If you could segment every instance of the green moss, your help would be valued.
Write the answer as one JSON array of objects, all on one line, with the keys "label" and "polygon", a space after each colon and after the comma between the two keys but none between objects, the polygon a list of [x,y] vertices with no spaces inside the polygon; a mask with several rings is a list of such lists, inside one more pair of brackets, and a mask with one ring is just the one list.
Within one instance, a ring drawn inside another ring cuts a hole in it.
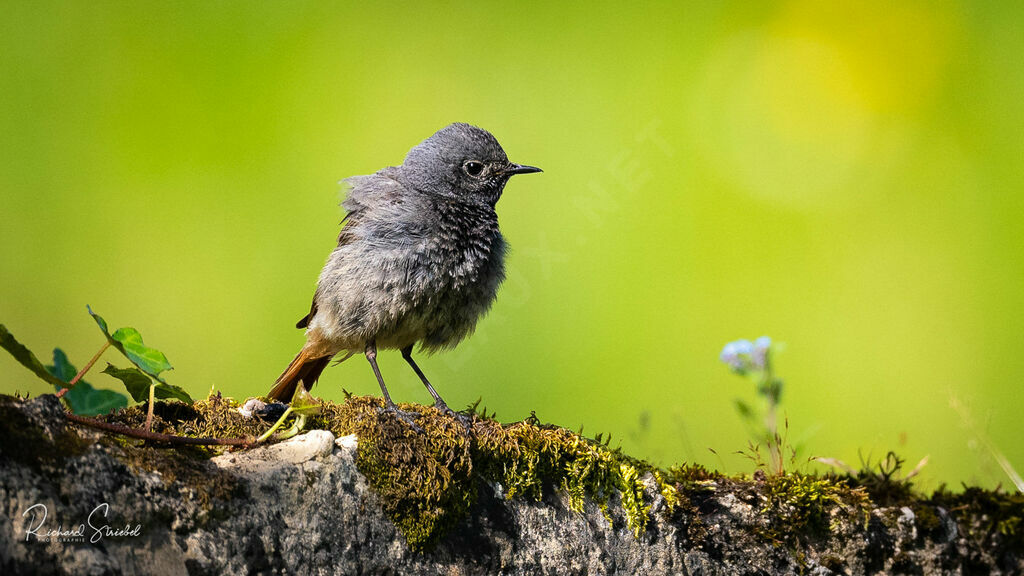
[{"label": "green moss", "polygon": [[498,482],[503,486],[508,496],[540,499],[546,487],[562,488],[568,497],[570,510],[583,512],[585,501],[589,499],[606,511],[606,518],[613,519],[607,508],[612,497],[618,494],[628,528],[637,536],[646,529],[651,504],[645,494],[644,475],[651,471],[658,491],[664,498],[670,513],[679,502],[676,486],[664,480],[664,475],[645,462],[628,457],[598,441],[589,439],[563,428],[542,425],[533,418],[505,426],[490,420],[475,421],[473,428],[473,458],[485,478]]},{"label": "green moss", "polygon": [[800,536],[813,534],[835,529],[838,518],[833,516],[833,511],[837,510],[848,520],[855,523],[863,522],[865,526],[870,517],[872,502],[863,488],[851,488],[846,482],[828,477],[821,477],[796,473],[784,475],[766,477],[764,484],[765,504],[761,510],[771,519],[773,526],[771,533],[772,539],[790,542],[798,540]]},{"label": "green moss", "polygon": [[944,508],[954,514],[962,531],[979,544],[994,551],[997,555],[1004,550],[1024,550],[1024,494],[1018,492],[1012,493],[985,490],[977,487],[966,487],[963,493],[952,493],[943,488],[935,492],[931,498],[931,503]]},{"label": "green moss", "polygon": [[[246,418],[238,411],[238,404],[231,399],[216,394],[195,402],[191,405],[176,401],[159,401],[154,404],[154,416],[152,431],[160,433],[191,437],[229,438],[244,437],[256,437],[269,429],[271,424],[258,419]],[[99,419],[135,428],[143,428],[146,419],[147,409],[146,404],[138,404]]]},{"label": "green moss", "polygon": [[[355,434],[359,437],[356,464],[381,498],[382,507],[414,549],[427,549],[467,513],[477,497],[480,480],[501,485],[507,498],[541,499],[546,490],[563,489],[572,510],[581,513],[587,500],[597,503],[613,519],[609,504],[617,495],[626,526],[638,536],[646,529],[652,503],[643,480],[651,471],[655,489],[662,495],[669,513],[681,502],[671,475],[567,429],[541,424],[534,418],[504,426],[480,413],[473,416],[467,425],[430,407],[403,404],[402,409],[415,414],[419,432],[392,414],[381,412],[382,400],[374,397],[352,397],[342,404],[323,402],[320,413],[309,417],[306,427],[330,430],[337,436]],[[216,395],[189,406],[178,402],[158,402],[154,409],[153,431],[192,437],[256,437],[271,424],[241,417],[234,402]],[[173,461],[155,457],[149,460],[135,453],[133,466],[159,470],[167,477],[181,477],[182,469]],[[145,405],[137,405],[105,418],[138,429],[146,420]],[[218,449],[204,449],[210,455]],[[202,498],[220,497],[213,493]]]},{"label": "green moss", "polygon": [[653,473],[654,478],[659,490],[659,492],[664,499],[667,509],[669,515],[679,507],[682,502],[682,498],[675,484],[665,480],[665,473],[656,469]]},{"label": "green moss", "polygon": [[676,486],[682,491],[688,493],[714,491],[718,482],[726,479],[721,473],[710,471],[701,464],[684,463],[669,468],[666,476],[668,482]]},{"label": "green moss", "polygon": [[906,461],[891,450],[885,457],[873,465],[869,462],[865,462],[862,468],[855,473],[846,474],[834,477],[855,488],[864,488],[873,503],[881,507],[909,506],[921,499],[914,491],[911,480],[913,473],[904,476],[902,471]]},{"label": "green moss", "polygon": [[916,527],[925,534],[934,534],[943,528],[943,524],[934,507],[934,506],[919,503],[912,506],[912,510],[915,516]]},{"label": "green moss", "polygon": [[465,516],[476,498],[470,434],[457,420],[445,416],[434,409],[407,404],[401,408],[416,414],[416,424],[423,429],[419,432],[394,415],[378,410],[384,405],[377,398],[352,398],[342,406],[330,405],[310,423],[333,430],[337,434],[356,434],[359,438],[356,464],[379,495],[383,509],[402,532],[411,548],[419,550],[429,548],[450,528]]},{"label": "green moss", "polygon": [[[426,549],[467,513],[477,496],[480,480],[501,484],[507,498],[541,499],[546,490],[563,489],[573,511],[582,512],[588,499],[607,509],[611,497],[618,494],[628,528],[638,535],[646,529],[651,503],[645,493],[642,478],[652,467],[563,428],[540,425],[535,419],[504,425],[477,415],[466,425],[429,407],[403,404],[402,409],[417,414],[416,424],[423,429],[421,433],[389,413],[381,413],[382,402],[375,397],[350,398],[344,405],[326,404],[320,415],[311,418],[311,425],[321,426],[339,434],[355,434],[359,437],[357,465],[381,497],[383,507],[413,548]],[[657,474],[653,477],[670,510],[677,504],[676,489]]]},{"label": "green moss", "polygon": [[[936,511],[939,506],[951,511],[965,534],[995,546],[1024,546],[1024,497],[968,488],[962,495],[939,491],[930,500],[914,493],[908,480],[896,478],[902,461],[891,456],[875,469],[840,477],[790,474],[749,479],[727,477],[698,465],[682,465],[664,471],[566,429],[542,424],[535,418],[503,425],[477,412],[465,424],[430,407],[403,404],[402,409],[415,414],[418,431],[392,414],[381,412],[382,400],[372,397],[350,397],[342,404],[323,402],[320,413],[309,417],[306,427],[330,430],[337,436],[355,434],[359,437],[356,464],[380,497],[382,507],[415,550],[428,549],[469,512],[483,483],[500,484],[506,497],[538,500],[555,489],[563,491],[572,510],[581,512],[588,501],[600,506],[611,523],[622,522],[637,536],[647,529],[654,498],[660,493],[667,515],[686,526],[687,537],[697,543],[705,537],[701,511],[709,499],[730,492],[746,502],[762,502],[761,512],[769,521],[760,534],[774,543],[794,545],[810,536],[849,524],[866,530],[873,505],[912,506],[923,534],[934,534],[944,526]],[[153,430],[176,435],[218,437],[256,437],[272,424],[240,415],[235,402],[217,395],[190,406],[176,402],[157,402]],[[206,456],[222,449],[197,449],[165,459],[128,441],[126,448],[131,466],[150,469],[194,487],[203,502],[229,498],[234,488],[228,481],[210,486],[206,478],[190,476],[187,458]],[[145,420],[144,406],[136,406],[105,419],[140,428]],[[8,438],[18,438],[25,424],[17,424],[17,411],[7,418],[0,402],[0,419]],[[32,436],[10,444],[30,447],[42,440]],[[73,442],[60,450],[75,450]]]}]

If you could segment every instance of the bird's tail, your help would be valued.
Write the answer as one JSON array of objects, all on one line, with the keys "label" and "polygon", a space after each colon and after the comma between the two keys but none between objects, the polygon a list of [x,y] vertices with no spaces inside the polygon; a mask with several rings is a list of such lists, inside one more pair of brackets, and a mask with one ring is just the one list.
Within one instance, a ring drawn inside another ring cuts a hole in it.
[{"label": "bird's tail", "polygon": [[297,387],[300,382],[304,385],[307,391],[311,389],[329,362],[333,355],[319,356],[314,355],[304,348],[295,358],[284,372],[277,379],[273,388],[268,394],[269,399],[286,402],[290,402],[293,397]]}]

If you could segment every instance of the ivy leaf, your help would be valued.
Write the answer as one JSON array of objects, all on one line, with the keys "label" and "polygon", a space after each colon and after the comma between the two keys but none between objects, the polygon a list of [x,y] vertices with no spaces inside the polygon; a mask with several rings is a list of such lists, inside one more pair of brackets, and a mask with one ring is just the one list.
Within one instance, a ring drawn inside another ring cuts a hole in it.
[{"label": "ivy leaf", "polygon": [[[63,350],[59,348],[55,348],[53,352],[53,364],[45,367],[48,373],[60,380],[62,384],[69,382],[77,375],[77,368],[71,364]],[[67,386],[59,386],[62,388]]]},{"label": "ivy leaf", "polygon": [[112,346],[116,348],[144,373],[161,383],[167,384],[159,375],[163,371],[173,369],[164,354],[160,351],[145,345],[139,332],[133,328],[127,327],[121,328],[111,334],[105,320],[100,316],[87,307],[88,311],[103,332]]},{"label": "ivy leaf", "polygon": [[[87,381],[79,380],[74,387],[70,388],[63,398],[73,413],[78,415],[89,416],[104,414],[127,407],[128,403],[127,397],[115,391],[93,388]],[[66,388],[66,382],[70,381],[77,373],[77,369],[71,364],[66,355],[61,349],[57,348],[53,353],[53,365],[44,368],[59,382],[54,384],[57,389]]]},{"label": "ivy leaf", "polygon": [[[120,369],[108,363],[103,372],[122,381],[132,398],[137,402],[148,402],[150,386],[154,383],[151,377],[137,368]],[[177,386],[164,383],[156,383],[154,394],[157,399],[174,398],[190,404],[194,401],[184,390]]]},{"label": "ivy leaf", "polygon": [[153,381],[149,376],[139,370],[134,368],[120,369],[108,363],[106,368],[101,372],[121,380],[129,394],[135,402],[143,402],[148,400],[149,396],[149,389]]},{"label": "ivy leaf", "polygon": [[[0,346],[6,350],[17,360],[40,378],[54,386],[56,390],[67,388],[67,383],[77,374],[77,370],[69,361],[65,353],[58,348],[53,351],[53,366],[43,366],[34,354],[18,341],[14,337],[4,326],[0,324]],[[94,389],[88,382],[81,380],[64,395],[63,399],[74,414],[92,416],[107,413],[127,406],[127,398],[123,395],[111,390]]]},{"label": "ivy leaf", "polygon": [[126,396],[112,390],[94,388],[88,383],[81,380],[63,396],[73,414],[84,416],[93,416],[107,414],[127,407],[128,401]]},{"label": "ivy leaf", "polygon": [[56,387],[61,388],[65,388],[67,383],[77,372],[72,372],[71,376],[65,380],[56,376],[47,370],[32,352],[19,342],[16,339],[1,323],[0,325],[0,346],[8,352],[20,363],[35,374],[39,378]]},{"label": "ivy leaf", "polygon": [[178,386],[170,384],[157,384],[155,394],[156,398],[161,399],[175,398],[191,405],[194,401],[186,391]]}]

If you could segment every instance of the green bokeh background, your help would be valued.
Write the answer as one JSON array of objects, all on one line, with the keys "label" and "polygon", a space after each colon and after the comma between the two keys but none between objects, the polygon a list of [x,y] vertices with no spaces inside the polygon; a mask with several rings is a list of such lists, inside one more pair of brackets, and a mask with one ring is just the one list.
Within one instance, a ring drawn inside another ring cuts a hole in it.
[{"label": "green bokeh background", "polygon": [[[199,396],[214,388],[236,398],[265,393],[304,340],[292,324],[306,312],[316,277],[339,229],[339,179],[401,162],[407,149],[450,121],[469,121],[495,132],[513,160],[542,166],[545,174],[514,179],[499,205],[502,228],[512,247],[508,278],[490,315],[457,350],[421,362],[443,395],[457,407],[478,399],[507,421],[530,415],[591,433],[608,432],[627,450],[662,463],[691,460],[736,472],[752,469],[740,455],[748,436],[731,402],[754,397],[751,384],[729,373],[716,357],[725,341],[766,334],[787,345],[778,359],[791,438],[805,441],[807,453],[852,462],[894,449],[913,463],[930,454],[922,485],[1008,482],[978,441],[988,438],[1011,462],[1024,467],[1021,414],[1024,330],[1024,75],[1020,2],[792,3],[549,4],[532,5],[293,2],[3,2],[0,28],[0,321],[42,357],[59,345],[81,366],[102,341],[84,306],[89,303],[115,326],[133,325],[176,366],[167,378]],[[315,391],[327,398],[379,392],[366,362],[355,359],[328,371]],[[382,369],[397,400],[427,402],[428,396],[395,352],[382,354]],[[0,355],[0,392],[48,390],[6,355]],[[955,398],[971,413],[975,433],[950,405]],[[115,382],[97,372],[89,380],[112,388]]]}]

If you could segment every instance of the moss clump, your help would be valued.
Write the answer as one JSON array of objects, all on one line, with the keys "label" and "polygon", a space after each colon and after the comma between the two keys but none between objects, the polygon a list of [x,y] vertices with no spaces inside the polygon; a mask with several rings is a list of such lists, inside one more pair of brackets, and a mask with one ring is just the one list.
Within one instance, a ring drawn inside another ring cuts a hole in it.
[{"label": "moss clump", "polygon": [[764,484],[765,503],[762,510],[774,522],[773,538],[788,542],[801,535],[835,529],[832,512],[837,509],[845,514],[850,521],[862,520],[865,526],[870,518],[871,501],[864,489],[851,487],[843,481],[828,477],[821,477],[796,473],[766,477]]},{"label": "moss clump", "polygon": [[914,514],[917,528],[924,534],[937,534],[943,527],[943,522],[932,505],[917,503],[911,507]]},{"label": "moss clump", "polygon": [[[270,428],[271,424],[255,418],[247,418],[238,412],[238,404],[231,399],[215,394],[205,399],[196,401],[191,405],[176,401],[159,401],[154,404],[154,416],[152,431],[160,433],[191,437],[230,438],[247,437],[256,437]],[[104,421],[117,423],[134,428],[143,428],[148,410],[146,404],[137,404],[113,414],[101,417]]]},{"label": "moss clump", "polygon": [[685,463],[670,467],[667,474],[667,480],[671,483],[678,486],[683,492],[706,492],[715,490],[716,482],[724,479],[724,476],[718,472],[710,471],[701,464]]},{"label": "moss clump", "polygon": [[619,495],[628,528],[638,536],[646,529],[651,505],[645,497],[645,485],[641,477],[647,472],[652,472],[655,484],[671,510],[678,501],[675,487],[663,480],[662,474],[646,463],[627,457],[597,441],[588,439],[562,428],[542,425],[533,418],[504,426],[491,420],[476,420],[473,429],[473,459],[484,477],[503,486],[508,497],[541,498],[545,487],[558,487],[566,492],[571,510],[582,512],[585,500],[590,499],[606,510],[606,518],[612,519],[606,508],[612,495]]},{"label": "moss clump", "polygon": [[345,405],[325,405],[323,412],[313,418],[312,425],[325,427],[339,434],[356,434],[359,438],[356,464],[380,496],[383,509],[402,532],[411,548],[419,550],[429,548],[450,528],[465,516],[476,497],[476,487],[472,475],[471,440],[469,432],[458,420],[445,416],[432,408],[405,404],[401,408],[416,415],[415,424],[423,430],[418,431],[392,413],[380,411],[384,404],[378,398],[351,398]]},{"label": "moss clump", "polygon": [[[476,499],[480,480],[502,485],[506,496],[540,499],[547,489],[562,489],[567,494],[570,508],[581,513],[588,498],[601,506],[610,522],[614,518],[608,504],[618,495],[627,528],[638,536],[647,528],[652,501],[648,488],[661,495],[669,513],[681,502],[672,475],[609,448],[607,444],[561,428],[541,424],[534,418],[504,426],[478,412],[463,422],[426,406],[402,405],[402,409],[415,415],[417,430],[393,414],[382,412],[383,400],[373,397],[351,397],[343,404],[323,402],[319,413],[308,417],[307,428],[327,429],[339,436],[355,433],[359,438],[356,465],[381,497],[382,506],[413,549],[428,548],[467,513]],[[158,402],[154,408],[153,431],[191,437],[255,437],[267,430],[271,424],[241,416],[234,401],[216,395],[190,405],[173,402]],[[140,404],[104,418],[131,427],[142,427],[146,417],[145,406]],[[137,466],[177,475],[173,462],[137,458]]]},{"label": "moss clump", "polygon": [[467,513],[476,499],[480,480],[501,485],[506,497],[541,499],[545,491],[558,487],[566,492],[571,510],[582,512],[587,498],[606,509],[613,495],[619,495],[628,528],[638,535],[646,528],[651,503],[645,492],[644,474],[651,470],[657,488],[670,510],[678,501],[675,488],[649,465],[629,458],[603,444],[558,427],[542,425],[535,419],[504,425],[476,413],[464,423],[428,407],[407,404],[400,407],[417,415],[416,422],[422,433],[389,413],[381,412],[382,400],[371,397],[358,397],[341,405],[325,403],[320,414],[310,418],[310,425],[331,430],[336,434],[355,434],[359,437],[357,465],[381,497],[383,507],[413,548],[426,549]]},{"label": "moss clump", "polygon": [[963,493],[952,493],[943,488],[935,492],[931,498],[931,503],[954,512],[961,529],[980,545],[994,551],[999,555],[1008,550],[1017,551],[1024,550],[1024,493],[1006,493],[999,491],[990,491],[975,487],[966,487]]},{"label": "moss clump", "polygon": [[915,494],[911,480],[914,474],[902,475],[905,460],[893,452],[890,452],[874,466],[867,462],[857,473],[850,473],[835,477],[838,481],[843,481],[852,487],[862,488],[866,491],[872,502],[879,506],[887,507],[894,506],[908,506],[920,500],[919,496]]}]

